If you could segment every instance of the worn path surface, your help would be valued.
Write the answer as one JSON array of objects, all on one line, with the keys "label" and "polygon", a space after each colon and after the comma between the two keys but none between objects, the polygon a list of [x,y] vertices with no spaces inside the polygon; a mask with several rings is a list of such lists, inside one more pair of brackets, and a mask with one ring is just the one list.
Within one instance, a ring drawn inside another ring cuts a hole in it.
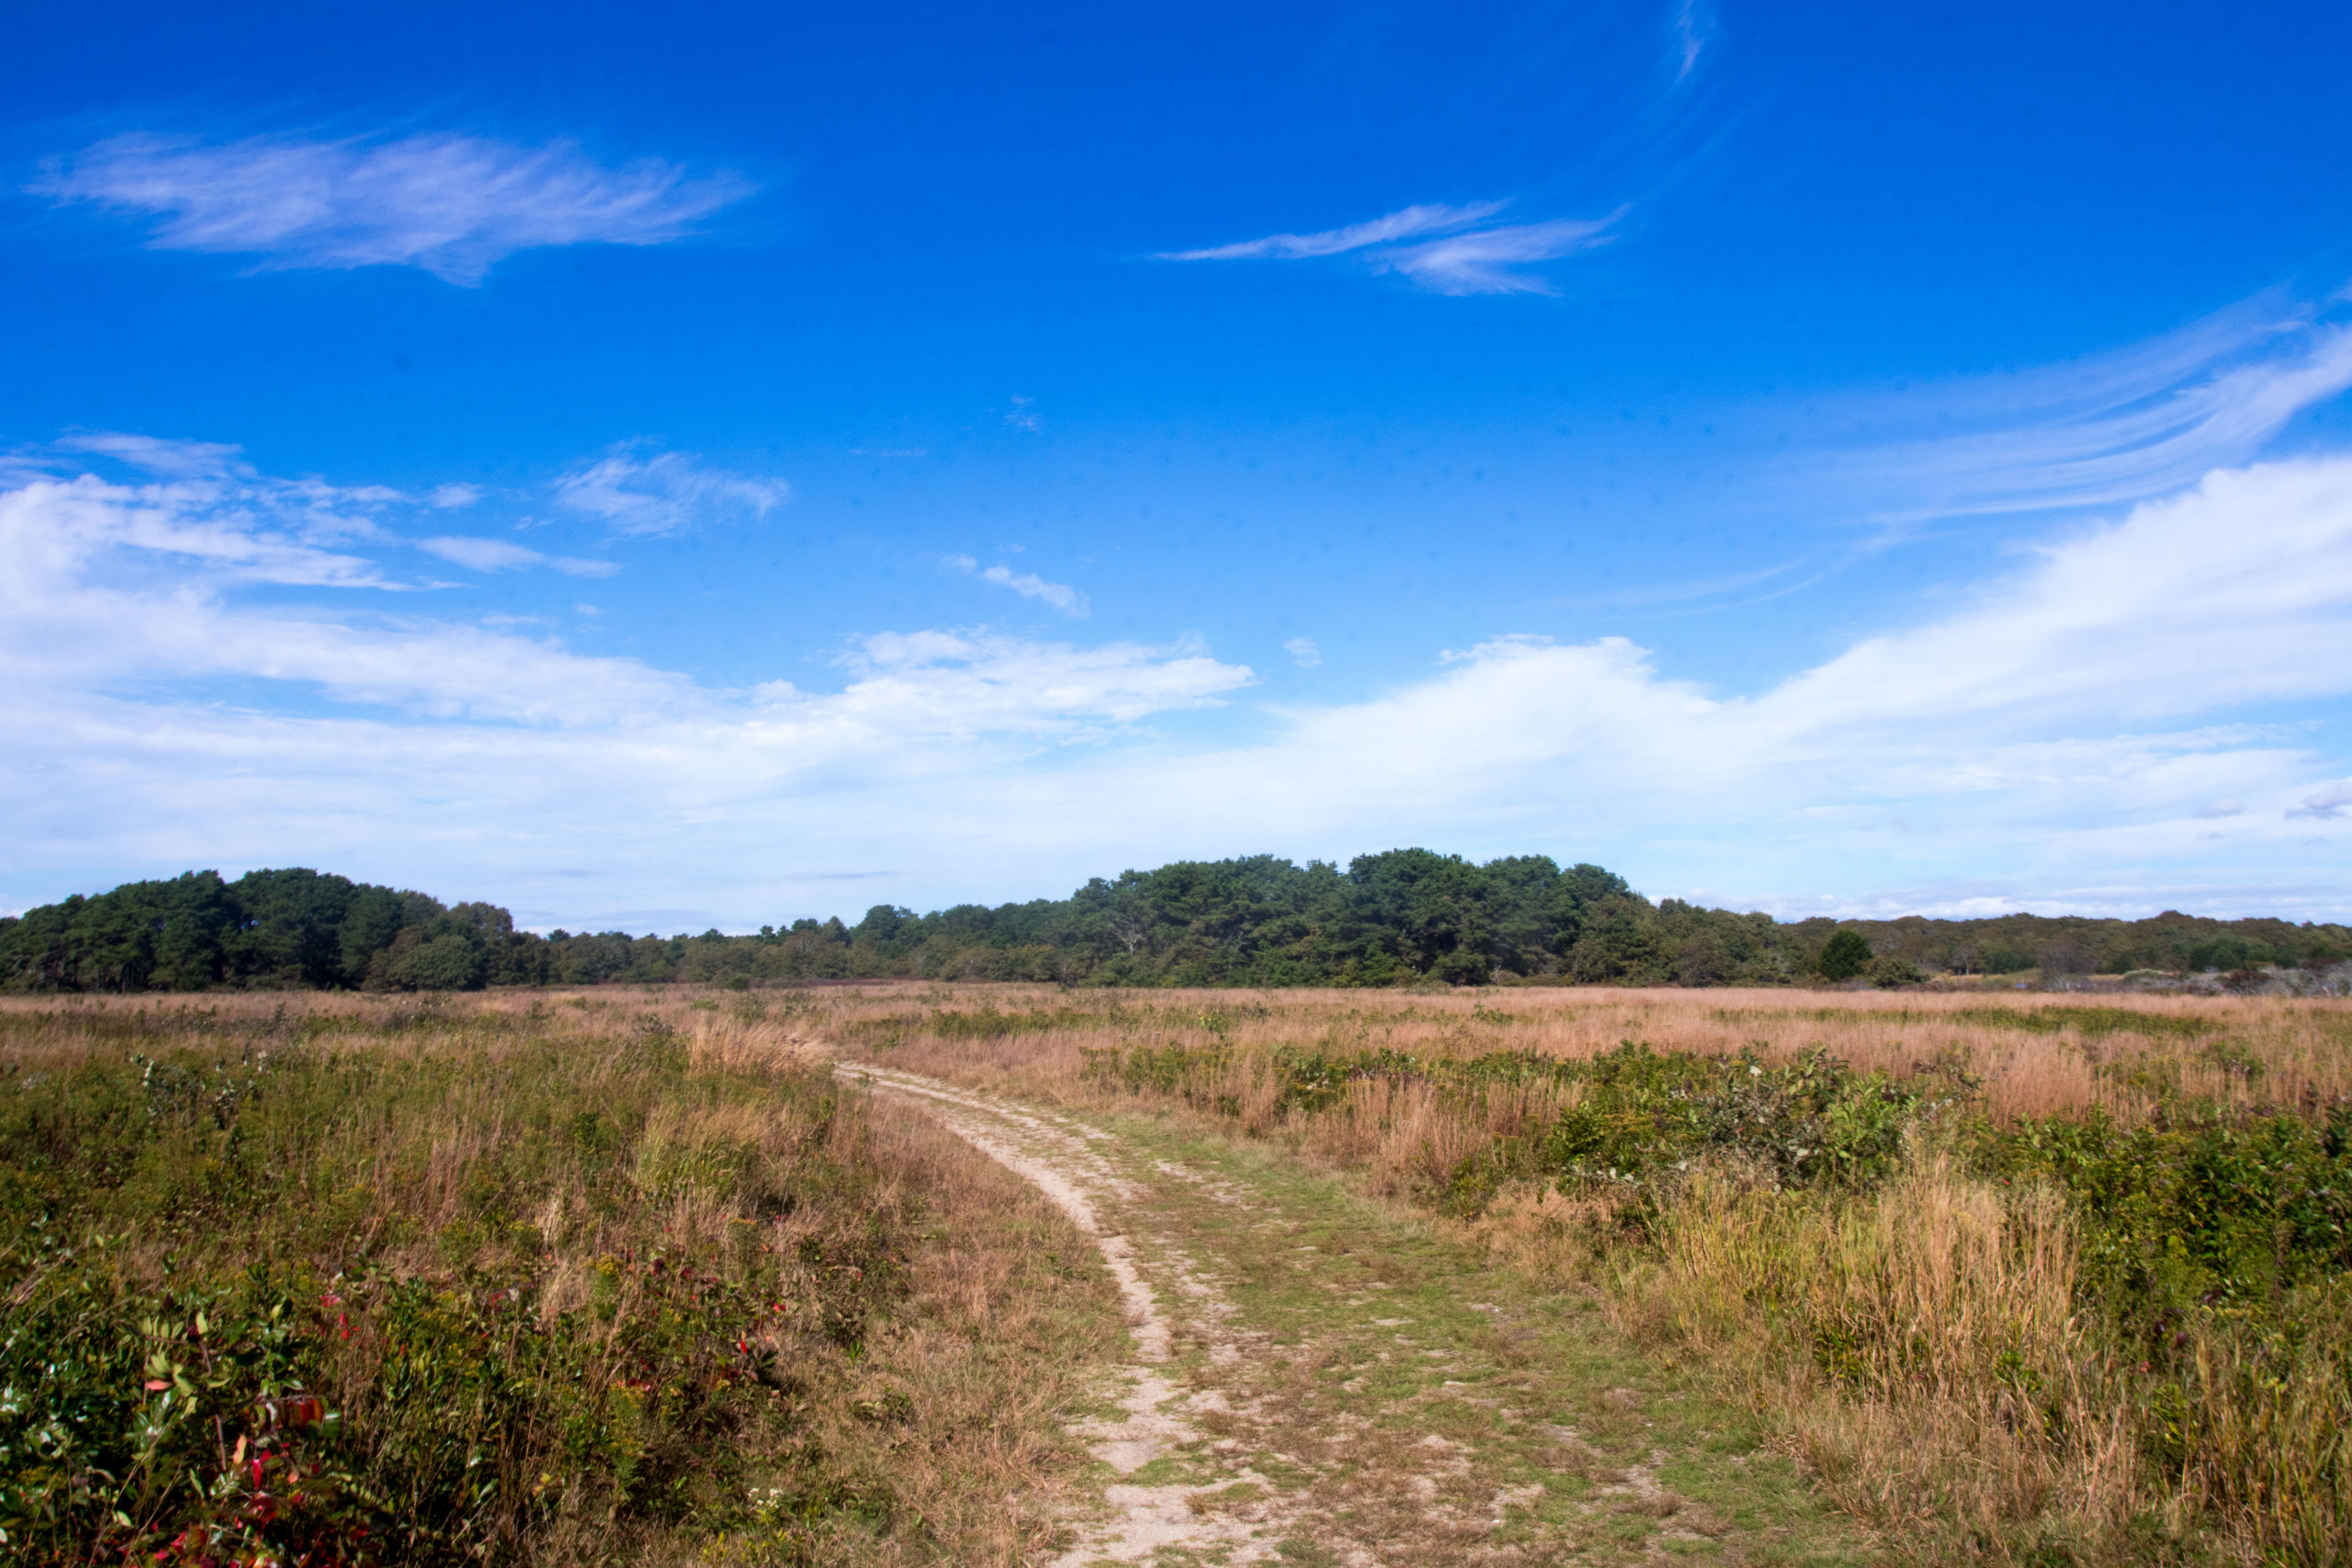
[{"label": "worn path surface", "polygon": [[1730,1413],[1706,1405],[1627,1352],[1589,1303],[1530,1283],[1265,1151],[1194,1137],[1147,1118],[1076,1115],[1013,1102],[877,1064],[843,1062],[836,1071],[878,1093],[912,1102],[1049,1194],[1094,1242],[1121,1289],[1133,1336],[1133,1362],[1110,1376],[1101,1407],[1074,1426],[1101,1466],[1100,1506],[1071,1521],[1076,1538],[1056,1565],[1259,1563],[1386,1568],[1686,1560],[1729,1563],[1860,1563],[1869,1556]]}]

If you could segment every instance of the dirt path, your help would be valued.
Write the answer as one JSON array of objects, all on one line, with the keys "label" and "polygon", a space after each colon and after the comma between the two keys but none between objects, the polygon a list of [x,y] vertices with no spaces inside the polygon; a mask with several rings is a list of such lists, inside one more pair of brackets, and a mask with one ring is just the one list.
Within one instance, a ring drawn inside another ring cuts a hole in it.
[{"label": "dirt path", "polygon": [[1194,1137],[1140,1117],[1071,1116],[870,1063],[840,1063],[835,1070],[874,1092],[911,1102],[1048,1194],[1096,1245],[1120,1289],[1133,1335],[1133,1362],[1109,1374],[1102,1405],[1073,1426],[1101,1466],[1101,1505],[1071,1521],[1076,1538],[1055,1565],[1258,1563],[1358,1568],[1687,1560],[1738,1563],[1863,1562],[1850,1534],[1823,1514],[1790,1471],[1722,1410],[1708,1408],[1626,1352],[1586,1302],[1545,1291],[1264,1151]]}]

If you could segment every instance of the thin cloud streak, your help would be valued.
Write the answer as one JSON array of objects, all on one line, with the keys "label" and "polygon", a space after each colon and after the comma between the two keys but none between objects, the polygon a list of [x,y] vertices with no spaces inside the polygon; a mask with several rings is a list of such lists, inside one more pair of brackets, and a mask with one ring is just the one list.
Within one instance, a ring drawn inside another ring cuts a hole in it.
[{"label": "thin cloud streak", "polygon": [[[2352,388],[2352,327],[2322,321],[2312,309],[2282,310],[2273,300],[2256,300],[2145,346],[1996,380],[1934,387],[1872,406],[1873,424],[1891,426],[1845,455],[1801,467],[1809,486],[1827,482],[1860,491],[1873,521],[1899,526],[1938,518],[1987,516],[2123,504],[2192,484],[2210,471],[2251,458],[2298,413]],[[1916,410],[1909,424],[1935,423],[1935,436],[1906,430],[1904,404]]]},{"label": "thin cloud streak", "polygon": [[640,458],[633,447],[625,447],[561,479],[554,489],[559,504],[602,518],[615,535],[648,536],[678,533],[699,524],[761,519],[790,500],[791,489],[786,482],[699,467],[689,455],[670,451]]},{"label": "thin cloud streak", "polygon": [[1555,286],[1540,277],[1514,269],[1529,264],[1563,258],[1608,245],[1627,208],[1593,221],[1559,219],[1517,225],[1496,225],[1490,222],[1509,205],[1503,200],[1459,205],[1424,205],[1410,206],[1364,223],[1312,234],[1283,234],[1212,247],[1160,253],[1150,259],[1187,262],[1315,259],[1359,253],[1372,272],[1396,274],[1432,292],[1449,295],[1556,292]]},{"label": "thin cloud streak", "polygon": [[542,566],[576,577],[604,577],[614,574],[620,569],[615,563],[582,558],[553,556],[506,541],[464,536],[438,536],[417,540],[417,548],[440,559],[483,573],[529,569]]},{"label": "thin cloud streak", "polygon": [[1681,0],[1675,12],[1674,23],[1678,47],[1679,63],[1675,79],[1678,84],[1687,79],[1698,65],[1704,51],[1716,35],[1717,24],[1713,10],[1697,0]]},{"label": "thin cloud streak", "polygon": [[1151,259],[1183,261],[1310,258],[1331,256],[1420,236],[1465,228],[1499,213],[1508,205],[1501,200],[1460,205],[1414,205],[1370,221],[1313,234],[1282,234],[1218,247],[1156,254]]},{"label": "thin cloud streak", "polygon": [[949,557],[945,564],[994,585],[1004,587],[1024,597],[1039,600],[1071,618],[1086,618],[1090,613],[1090,602],[1085,594],[1070,585],[1050,582],[1034,574],[1015,574],[1008,565],[1000,563],[982,569],[976,559],[967,554]]},{"label": "thin cloud streak", "polygon": [[148,244],[156,248],[258,256],[260,268],[344,269],[383,265],[415,266],[455,285],[478,286],[499,261],[526,248],[593,243],[645,246],[670,243],[690,236],[701,221],[751,193],[751,184],[730,174],[693,176],[682,166],[650,158],[605,166],[566,140],[532,146],[456,133],[420,134],[399,139],[261,137],[216,145],[185,138],[131,133],[108,138],[49,163],[27,191],[54,200],[152,220]]},{"label": "thin cloud streak", "polygon": [[1378,268],[1402,274],[1433,292],[1452,295],[1502,293],[1554,293],[1555,286],[1539,277],[1510,270],[1528,263],[1562,258],[1610,244],[1612,227],[1622,216],[1622,208],[1604,219],[1583,221],[1563,220],[1483,230],[1388,251],[1374,258]]}]

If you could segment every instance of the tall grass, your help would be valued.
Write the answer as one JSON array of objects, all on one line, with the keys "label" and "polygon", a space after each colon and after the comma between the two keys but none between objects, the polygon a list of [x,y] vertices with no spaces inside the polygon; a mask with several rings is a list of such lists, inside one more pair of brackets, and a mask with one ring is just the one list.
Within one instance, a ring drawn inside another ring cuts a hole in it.
[{"label": "tall grass", "polygon": [[1746,1394],[1843,1504],[1885,1530],[1900,1554],[1928,1562],[2352,1561],[2352,1009],[2329,1001],[1914,994],[1523,991],[1471,995],[1249,992],[1095,995],[934,986],[831,996],[814,1026],[919,1070],[1076,1102],[1150,1105],[1279,1142],[1453,1217],[1570,1288],[1597,1289],[1641,1342]]},{"label": "tall grass", "polygon": [[1054,1416],[1114,1318],[1097,1281],[1057,1262],[1084,1249],[1034,1194],[921,1121],[839,1098],[788,1017],[613,994],[415,1005],[341,997],[0,1006],[0,1552],[25,1563],[181,1563],[1013,1562],[1053,1534],[1037,1487],[1065,1454]]}]

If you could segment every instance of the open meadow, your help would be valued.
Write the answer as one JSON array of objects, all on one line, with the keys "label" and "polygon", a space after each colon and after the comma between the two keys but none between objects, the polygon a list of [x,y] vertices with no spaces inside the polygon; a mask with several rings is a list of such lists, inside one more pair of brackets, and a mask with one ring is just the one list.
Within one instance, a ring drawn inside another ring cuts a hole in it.
[{"label": "open meadow", "polygon": [[1613,1322],[1651,1355],[1693,1370],[1756,1413],[1832,1498],[1897,1554],[1924,1560],[2345,1562],[2352,1553],[2352,1008],[2340,1002],[1993,993],[1541,989],[1478,993],[1265,992],[1079,994],[938,989],[825,998],[822,1030],[896,1066],[1029,1100],[1160,1111],[1268,1143],[1432,1213],[1564,1289],[1596,1291]]},{"label": "open meadow", "polygon": [[545,1563],[1633,1562],[1664,1553],[1724,1562],[2338,1563],[2352,1555],[2352,1005],[2334,1000],[1797,990],[1123,991],[907,983],[730,991],[669,986],[410,998],[310,994],[0,1001],[0,1521],[10,1559],[37,1563]]},{"label": "open meadow", "polygon": [[0,1559],[23,1563],[752,1563],[1034,1561],[1055,1530],[1038,1484],[1070,1448],[1056,1416],[1120,1322],[1105,1282],[1063,1262],[1084,1248],[1049,1203],[919,1115],[845,1092],[757,1012],[616,992],[408,999],[311,994],[0,1002]]}]

